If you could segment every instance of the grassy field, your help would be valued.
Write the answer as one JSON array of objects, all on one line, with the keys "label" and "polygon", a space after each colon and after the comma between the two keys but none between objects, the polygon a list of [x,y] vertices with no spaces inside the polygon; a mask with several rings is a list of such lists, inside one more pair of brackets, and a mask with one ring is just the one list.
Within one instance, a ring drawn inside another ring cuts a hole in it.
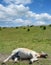
[{"label": "grassy field", "polygon": [[[45,31],[44,28],[39,26],[32,26],[34,27],[29,26],[27,27],[23,27],[9,28],[0,28],[0,53],[3,54],[10,54],[12,50],[16,48],[23,47],[28,48],[34,50],[38,52],[44,51],[44,52],[48,53],[49,57],[46,59],[39,59],[40,62],[38,63],[36,62],[31,65],[51,65],[51,27],[50,26],[46,26],[46,27]],[[16,65],[29,65],[28,62],[25,61],[21,62],[21,61],[17,64],[13,64]],[[12,63],[8,62],[8,65],[12,65]]]}]

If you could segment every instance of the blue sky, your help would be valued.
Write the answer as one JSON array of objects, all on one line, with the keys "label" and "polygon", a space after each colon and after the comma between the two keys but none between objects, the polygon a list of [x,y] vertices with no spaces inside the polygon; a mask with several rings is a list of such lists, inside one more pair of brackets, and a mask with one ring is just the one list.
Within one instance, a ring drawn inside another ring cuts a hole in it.
[{"label": "blue sky", "polygon": [[31,0],[33,1],[31,5],[30,4],[30,9],[34,12],[39,13],[43,13],[41,12],[46,13],[47,13],[51,14],[51,0]]},{"label": "blue sky", "polygon": [[12,27],[19,26],[33,25],[46,25],[51,24],[51,0],[0,0],[0,26]]}]

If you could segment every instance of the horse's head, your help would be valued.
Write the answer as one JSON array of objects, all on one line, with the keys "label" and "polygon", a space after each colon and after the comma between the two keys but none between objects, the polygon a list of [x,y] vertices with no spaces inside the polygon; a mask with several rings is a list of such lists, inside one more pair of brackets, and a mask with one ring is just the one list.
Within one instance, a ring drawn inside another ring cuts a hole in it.
[{"label": "horse's head", "polygon": [[41,58],[47,58],[48,56],[48,54],[43,52],[41,52],[40,55]]}]

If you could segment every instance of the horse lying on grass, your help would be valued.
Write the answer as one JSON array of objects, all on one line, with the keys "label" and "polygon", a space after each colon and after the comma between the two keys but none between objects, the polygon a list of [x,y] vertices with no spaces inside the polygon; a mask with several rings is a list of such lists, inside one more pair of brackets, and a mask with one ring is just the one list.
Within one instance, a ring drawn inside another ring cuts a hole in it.
[{"label": "horse lying on grass", "polygon": [[12,59],[15,63],[19,61],[17,60],[24,59],[29,59],[29,64],[31,64],[35,61],[38,61],[38,58],[47,58],[48,54],[47,54],[43,52],[44,53],[38,53],[35,51],[25,48],[18,48],[14,50],[13,50],[10,56],[4,60],[2,64],[5,64],[8,60]]}]

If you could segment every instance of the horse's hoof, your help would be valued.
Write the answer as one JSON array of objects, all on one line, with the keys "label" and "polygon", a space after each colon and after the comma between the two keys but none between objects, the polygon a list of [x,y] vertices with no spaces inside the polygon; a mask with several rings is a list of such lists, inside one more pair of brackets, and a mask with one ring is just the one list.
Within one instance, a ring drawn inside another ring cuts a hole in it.
[{"label": "horse's hoof", "polygon": [[7,65],[4,63],[4,62],[0,64],[2,65]]},{"label": "horse's hoof", "polygon": [[29,62],[29,64],[32,64],[32,62]]}]

